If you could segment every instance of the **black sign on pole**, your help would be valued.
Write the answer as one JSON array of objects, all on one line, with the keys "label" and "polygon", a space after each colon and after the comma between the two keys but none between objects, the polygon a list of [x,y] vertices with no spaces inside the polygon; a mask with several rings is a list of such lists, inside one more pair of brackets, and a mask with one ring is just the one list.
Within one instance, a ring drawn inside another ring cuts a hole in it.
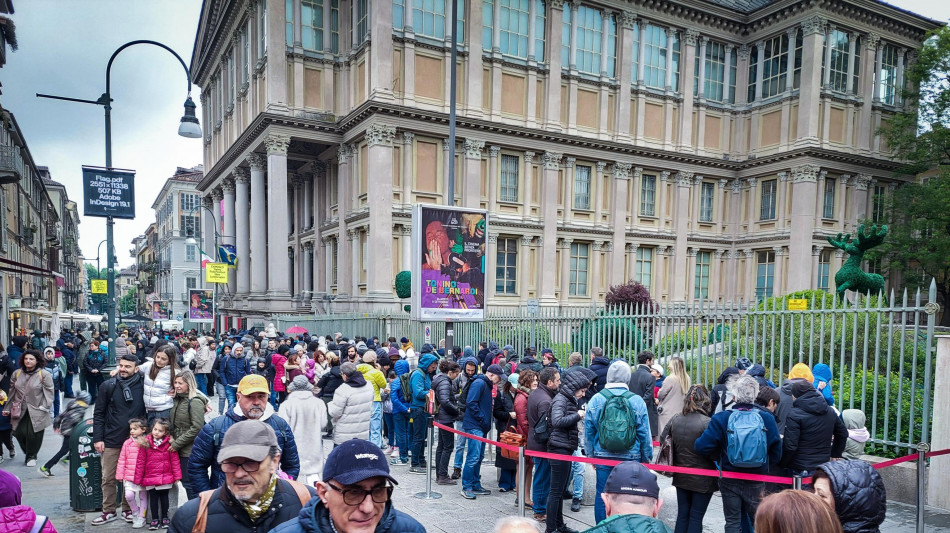
[{"label": "black sign on pole", "polygon": [[135,171],[87,166],[82,166],[84,193],[84,216],[110,217],[126,219],[135,219],[134,184]]}]

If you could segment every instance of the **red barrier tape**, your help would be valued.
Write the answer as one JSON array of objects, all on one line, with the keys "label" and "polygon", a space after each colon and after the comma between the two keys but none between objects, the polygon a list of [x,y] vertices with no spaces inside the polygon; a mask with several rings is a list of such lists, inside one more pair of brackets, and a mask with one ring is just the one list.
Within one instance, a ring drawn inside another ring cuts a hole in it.
[{"label": "red barrier tape", "polygon": [[[756,474],[752,474],[677,466],[671,466],[643,463],[649,469],[660,472],[677,473],[722,478],[764,482],[788,485],[794,485],[794,478]],[[587,463],[594,465],[614,467],[623,461],[616,460],[593,458],[582,456],[573,456],[534,451],[525,449],[524,456],[554,460]],[[480,437],[434,422],[435,427],[472,439],[504,449],[511,451],[517,451],[519,447]],[[872,465],[876,469],[881,469],[917,459],[917,453],[904,456]],[[930,458],[950,454],[950,449],[928,452],[925,457]],[[812,477],[802,478],[802,485],[812,484]],[[654,447],[660,444],[654,441]]]}]

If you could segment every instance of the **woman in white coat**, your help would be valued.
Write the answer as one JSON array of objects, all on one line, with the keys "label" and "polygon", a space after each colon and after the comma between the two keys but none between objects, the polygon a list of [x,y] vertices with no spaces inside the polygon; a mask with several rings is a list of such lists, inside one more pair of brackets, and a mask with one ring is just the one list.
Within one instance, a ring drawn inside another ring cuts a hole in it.
[{"label": "woman in white coat", "polygon": [[347,362],[341,365],[341,371],[344,381],[335,391],[331,402],[327,405],[329,414],[332,419],[334,444],[338,445],[353,438],[368,440],[374,397],[373,387],[367,383],[355,364]]},{"label": "woman in white coat", "polygon": [[313,394],[313,385],[309,383],[305,376],[297,375],[288,387],[289,394],[286,399],[280,406],[280,416],[287,421],[294,435],[306,435],[305,439],[298,439],[298,450],[300,465],[298,480],[309,486],[313,486],[314,482],[322,480],[322,474],[325,457],[323,441],[323,434],[327,426],[328,417],[326,404]]},{"label": "woman in white coat", "polygon": [[147,420],[150,426],[155,418],[168,418],[174,403],[175,393],[173,387],[177,367],[178,351],[170,344],[155,352],[153,361],[149,361],[138,367],[144,378],[144,401],[147,413]]}]

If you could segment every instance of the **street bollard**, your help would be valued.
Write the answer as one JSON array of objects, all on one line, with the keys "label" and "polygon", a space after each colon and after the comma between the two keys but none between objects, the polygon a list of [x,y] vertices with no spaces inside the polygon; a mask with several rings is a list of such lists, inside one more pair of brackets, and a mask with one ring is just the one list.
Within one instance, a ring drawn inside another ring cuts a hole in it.
[{"label": "street bollard", "polygon": [[793,476],[793,490],[802,490],[802,477],[798,475],[794,475],[796,476]]},{"label": "street bollard", "polygon": [[925,529],[926,488],[926,454],[930,449],[929,443],[919,443],[917,447],[917,506],[916,533],[924,533]]},{"label": "street bollard", "polygon": [[524,517],[525,513],[526,485],[526,472],[525,449],[523,446],[519,446],[518,451],[518,478],[517,482],[518,492],[518,512],[519,516]]},{"label": "street bollard", "polygon": [[435,447],[435,427],[433,423],[433,419],[427,416],[427,420],[430,431],[429,432],[428,460],[426,470],[426,491],[416,493],[415,497],[419,499],[433,500],[442,498],[442,493],[432,491],[432,473],[435,468],[433,460],[433,451]]}]

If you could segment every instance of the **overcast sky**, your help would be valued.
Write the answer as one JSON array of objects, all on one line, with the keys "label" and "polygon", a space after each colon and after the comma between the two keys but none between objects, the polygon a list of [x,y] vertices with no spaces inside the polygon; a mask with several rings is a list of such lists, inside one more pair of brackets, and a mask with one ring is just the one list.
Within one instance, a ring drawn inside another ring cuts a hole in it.
[{"label": "overcast sky", "polygon": [[[35,98],[35,92],[95,100],[104,91],[106,63],[114,50],[129,40],[153,39],[172,47],[189,64],[200,12],[201,0],[14,0],[16,28],[19,50],[7,55],[7,63],[0,71],[3,107],[14,113],[37,164],[50,167],[53,179],[65,184],[70,197],[82,205],[81,165],[105,165],[103,112],[100,106]],[[120,53],[112,69],[113,123],[113,166],[136,170],[136,220],[117,220],[115,226],[116,252],[122,267],[133,263],[129,253],[132,238],[143,233],[154,217],[151,206],[165,181],[179,167],[191,167],[202,163],[202,141],[178,137],[177,130],[186,94],[184,71],[174,57],[157,47],[139,44]],[[105,238],[105,219],[84,216],[80,228],[80,244],[84,257],[95,261],[97,245]],[[950,3],[931,0],[893,0],[891,4],[943,22],[950,19]],[[193,89],[193,98],[200,106],[198,90]]]}]

